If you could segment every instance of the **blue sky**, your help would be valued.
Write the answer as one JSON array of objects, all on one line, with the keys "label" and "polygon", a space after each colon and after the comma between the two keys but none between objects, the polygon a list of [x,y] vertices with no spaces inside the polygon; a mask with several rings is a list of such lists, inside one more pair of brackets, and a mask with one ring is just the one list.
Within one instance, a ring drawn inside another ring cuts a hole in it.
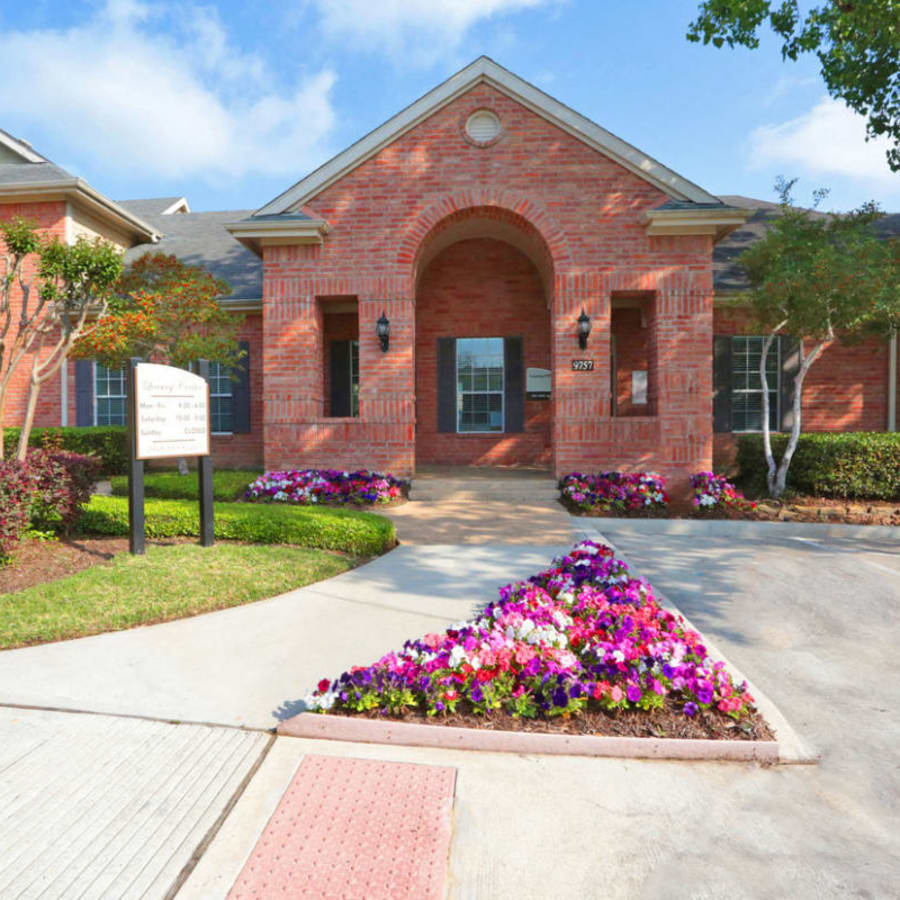
[{"label": "blue sky", "polygon": [[900,176],[889,172],[882,147],[864,141],[864,122],[826,94],[814,58],[784,64],[776,41],[768,37],[757,51],[721,49],[688,43],[684,36],[698,4],[689,0],[647,0],[638,4],[601,0],[301,0],[201,3],[148,0],[34,0],[26,6],[14,0],[0,0],[0,57],[5,63],[0,89],[0,126],[116,199],[184,194],[195,210],[258,208],[313,168],[483,53],[715,194],[737,193],[772,200],[776,175],[798,176],[797,198],[804,202],[817,186],[831,189],[825,208],[847,209],[873,198],[890,211],[900,210]]}]

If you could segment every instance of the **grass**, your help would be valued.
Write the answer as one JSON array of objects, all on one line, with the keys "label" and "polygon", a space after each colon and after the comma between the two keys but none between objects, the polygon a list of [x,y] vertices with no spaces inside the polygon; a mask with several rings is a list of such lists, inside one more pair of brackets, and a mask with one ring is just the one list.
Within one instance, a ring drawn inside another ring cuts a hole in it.
[{"label": "grass", "polygon": [[[269,544],[293,544],[315,548],[341,551],[360,556],[376,556],[396,545],[396,531],[390,519],[373,513],[350,509],[319,506],[282,506],[266,504],[217,502],[214,506],[215,536],[220,539]],[[199,535],[199,507],[197,502],[189,500],[146,499],[145,503],[146,531],[148,539]],[[127,498],[93,496],[78,527],[83,533],[122,536],[129,534]]]},{"label": "grass", "polygon": [[290,546],[219,544],[206,549],[193,544],[148,547],[144,558],[122,553],[108,564],[91,567],[65,578],[0,596],[0,649],[56,641],[165,621],[248,603],[339,574],[353,567],[354,559],[323,551]]},{"label": "grass", "polygon": [[[187,475],[181,475],[176,471],[145,471],[145,496],[149,498],[170,499],[187,499],[196,501],[200,498],[197,471],[192,471]],[[232,501],[241,498],[248,485],[261,474],[261,470],[245,469],[222,469],[213,471],[213,491],[215,501]],[[127,476],[115,476],[110,479],[113,496],[127,497]]]}]

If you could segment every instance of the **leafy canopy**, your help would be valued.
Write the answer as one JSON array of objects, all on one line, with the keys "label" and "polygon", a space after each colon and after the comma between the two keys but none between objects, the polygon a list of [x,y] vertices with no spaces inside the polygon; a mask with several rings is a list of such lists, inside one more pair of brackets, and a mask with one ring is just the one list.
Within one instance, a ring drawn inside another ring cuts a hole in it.
[{"label": "leafy canopy", "polygon": [[75,355],[96,358],[111,366],[121,366],[128,357],[136,356],[185,368],[193,360],[204,358],[229,366],[236,365],[240,357],[237,339],[242,317],[221,308],[219,298],[230,293],[230,286],[202,268],[185,264],[172,255],[147,253],[138,259],[119,279],[109,313],[75,348]]},{"label": "leafy canopy", "polygon": [[899,0],[829,0],[802,13],[796,0],[706,0],[700,6],[698,18],[689,26],[688,39],[718,47],[739,45],[754,49],[759,45],[759,33],[765,22],[783,39],[782,54],[784,59],[796,60],[801,53],[815,53],[821,65],[821,72],[829,93],[866,118],[868,138],[885,135],[894,143],[886,155],[892,171],[900,171],[900,17]]},{"label": "leafy canopy", "polygon": [[[750,299],[757,320],[767,333],[779,331],[816,341],[859,336],[865,333],[885,333],[900,324],[900,241],[879,238],[872,225],[882,215],[874,203],[869,203],[848,214],[824,214],[794,206],[791,197],[793,183],[782,180],[776,185],[781,197],[780,212],[763,238],[745,251],[739,259],[751,283]],[[816,201],[820,202],[825,192],[817,192]]]}]

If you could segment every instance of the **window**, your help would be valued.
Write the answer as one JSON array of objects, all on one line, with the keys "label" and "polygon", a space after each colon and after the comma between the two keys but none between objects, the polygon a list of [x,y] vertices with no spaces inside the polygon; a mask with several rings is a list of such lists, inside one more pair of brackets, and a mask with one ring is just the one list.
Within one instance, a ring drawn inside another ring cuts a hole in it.
[{"label": "window", "polygon": [[[732,338],[732,430],[737,432],[748,431],[761,431],[763,426],[762,413],[762,389],[759,368],[764,338],[760,336],[737,336]],[[781,354],[780,338],[776,338],[769,349],[766,365],[770,407],[769,423],[772,430],[778,430],[780,419],[780,388]]]},{"label": "window", "polygon": [[359,416],[359,340],[352,340],[350,343],[350,374],[351,396],[351,416],[355,417]]},{"label": "window", "polygon": [[458,433],[504,432],[504,342],[502,338],[477,338],[473,339],[457,339],[456,344],[457,384],[457,429]]},{"label": "window", "polygon": [[215,362],[209,363],[210,409],[211,431],[215,433],[232,433],[234,429],[234,382],[231,368]]},{"label": "window", "polygon": [[126,425],[126,387],[125,383],[126,373],[125,368],[109,368],[99,363],[95,363],[94,372],[94,395],[95,399],[94,414],[94,424],[98,426],[119,425]]}]

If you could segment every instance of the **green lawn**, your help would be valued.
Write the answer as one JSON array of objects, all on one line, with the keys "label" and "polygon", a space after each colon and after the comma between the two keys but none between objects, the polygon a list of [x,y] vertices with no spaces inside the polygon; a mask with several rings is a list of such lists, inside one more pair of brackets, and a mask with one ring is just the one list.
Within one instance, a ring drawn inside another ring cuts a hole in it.
[{"label": "green lawn", "polygon": [[[196,471],[192,471],[187,475],[180,475],[176,470],[145,471],[145,496],[149,498],[198,500],[199,493],[198,476]],[[213,483],[214,497],[215,501],[231,501],[241,498],[248,485],[262,474],[261,470],[245,469],[222,469],[213,471]],[[113,496],[127,497],[127,476],[114,476],[110,479]]]},{"label": "green lawn", "polygon": [[[266,544],[290,544],[347,552],[357,556],[376,556],[392,548],[396,542],[396,531],[390,519],[374,513],[351,509],[320,506],[297,506],[217,501],[214,505],[214,524],[216,538]],[[149,538],[199,535],[199,507],[197,501],[156,499],[145,500],[146,533]],[[83,533],[122,536],[128,535],[128,503],[126,497],[107,497],[95,495],[87,506],[78,527]]]},{"label": "green lawn", "polygon": [[62,579],[0,596],[0,649],[66,639],[180,618],[255,601],[344,572],[356,564],[353,559],[320,550],[297,547],[219,543],[207,549],[193,544],[148,547],[144,558],[122,553],[108,564],[95,566]]}]

